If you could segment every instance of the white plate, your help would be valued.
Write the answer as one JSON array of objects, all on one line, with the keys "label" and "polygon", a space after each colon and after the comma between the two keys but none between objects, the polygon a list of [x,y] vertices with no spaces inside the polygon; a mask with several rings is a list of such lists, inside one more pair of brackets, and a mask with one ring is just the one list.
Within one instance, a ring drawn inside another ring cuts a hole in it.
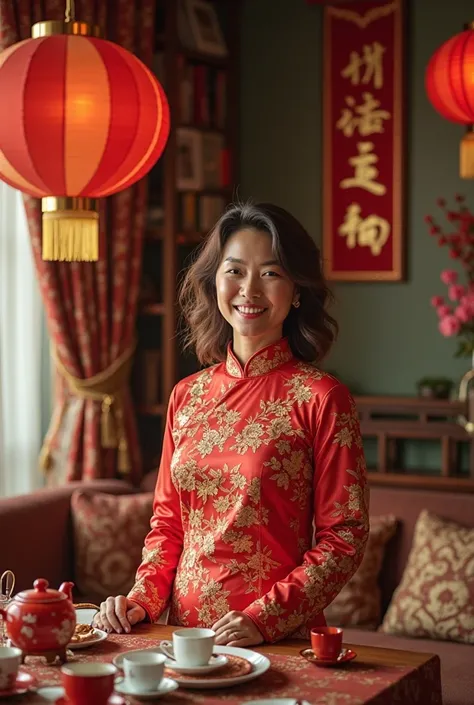
[{"label": "white plate", "polygon": [[231,655],[245,659],[251,663],[253,669],[250,673],[232,678],[201,678],[199,681],[182,679],[177,675],[175,679],[181,688],[200,689],[214,689],[246,683],[259,677],[265,673],[270,667],[270,661],[267,657],[252,650],[237,647],[219,646],[215,646],[213,651],[218,654]]},{"label": "white plate", "polygon": [[193,667],[181,665],[175,661],[168,659],[166,660],[165,665],[167,667],[178,673],[192,675],[204,674],[212,672],[219,668],[221,668],[228,663],[227,657],[222,654],[218,655],[216,654],[212,656],[212,661],[206,665]]},{"label": "white plate", "polygon": [[75,650],[83,649],[97,644],[107,639],[108,635],[105,631],[95,628],[94,629],[94,638],[86,641],[76,643],[70,642],[67,647],[68,649]]},{"label": "white plate", "polygon": [[92,624],[94,616],[98,613],[99,609],[85,608],[76,608],[75,613],[76,611],[76,622],[79,624]]},{"label": "white plate", "polygon": [[127,685],[124,679],[118,679],[115,681],[114,690],[121,695],[129,696],[142,701],[152,700],[170,693],[174,691],[179,687],[177,682],[175,680],[168,678],[163,678],[157,690],[144,693],[139,693],[130,689]]}]

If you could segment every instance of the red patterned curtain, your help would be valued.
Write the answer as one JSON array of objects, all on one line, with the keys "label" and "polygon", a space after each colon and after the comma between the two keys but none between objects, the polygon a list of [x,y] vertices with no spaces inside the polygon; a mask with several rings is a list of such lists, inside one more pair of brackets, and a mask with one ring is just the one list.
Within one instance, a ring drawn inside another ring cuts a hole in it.
[{"label": "red patterned curtain", "polygon": [[[146,207],[146,181],[142,180],[133,187],[106,200],[101,215],[101,251],[106,254],[98,263],[70,263],[44,262],[41,257],[41,212],[38,200],[24,196],[34,256],[55,357],[59,371],[54,413],[42,456],[49,484],[117,476],[124,473],[133,482],[138,482],[142,472],[140,451],[127,374],[132,358]],[[100,25],[106,37],[134,53],[148,66],[152,65],[154,25],[154,0],[76,0],[76,19]],[[37,21],[64,18],[65,1],[0,0],[0,50],[31,35],[31,25]]]}]

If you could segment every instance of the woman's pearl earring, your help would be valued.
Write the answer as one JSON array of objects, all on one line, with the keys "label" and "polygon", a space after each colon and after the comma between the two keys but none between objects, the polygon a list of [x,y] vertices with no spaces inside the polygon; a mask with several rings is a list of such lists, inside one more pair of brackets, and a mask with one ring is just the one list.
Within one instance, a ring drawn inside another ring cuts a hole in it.
[{"label": "woman's pearl earring", "polygon": [[299,299],[298,299],[293,302],[293,306],[296,308],[299,308],[300,307],[300,303]]}]

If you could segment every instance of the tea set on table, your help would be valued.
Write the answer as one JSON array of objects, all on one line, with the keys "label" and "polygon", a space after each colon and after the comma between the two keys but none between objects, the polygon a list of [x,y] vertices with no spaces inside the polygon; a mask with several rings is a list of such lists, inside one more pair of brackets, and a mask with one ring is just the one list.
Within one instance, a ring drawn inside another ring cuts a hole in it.
[{"label": "tea set on table", "polygon": [[[34,589],[21,592],[12,597],[14,580],[7,600],[1,601],[0,613],[6,633],[4,640],[8,645],[0,646],[0,699],[29,692],[33,690],[45,700],[60,705],[125,705],[127,696],[146,701],[170,694],[179,687],[197,689],[221,688],[245,683],[259,677],[270,668],[270,660],[264,655],[248,649],[215,645],[215,633],[209,628],[180,628],[173,632],[172,641],[163,641],[151,647],[120,653],[110,662],[70,662],[72,640],[77,624],[84,626],[83,621],[91,625],[95,610],[87,610],[81,618],[72,601],[72,583],[64,582],[58,590],[50,589],[46,580],[39,578],[34,583]],[[342,648],[342,630],[335,627],[322,627],[311,631],[311,648],[304,649],[299,653],[310,662],[324,666],[342,665],[356,657],[355,651]],[[20,669],[27,656],[44,656],[48,665],[58,661],[61,665],[61,686],[39,686],[34,677]],[[107,634],[90,626],[91,638],[83,646],[88,646],[107,638]],[[271,702],[284,705],[295,700],[278,699]]]}]

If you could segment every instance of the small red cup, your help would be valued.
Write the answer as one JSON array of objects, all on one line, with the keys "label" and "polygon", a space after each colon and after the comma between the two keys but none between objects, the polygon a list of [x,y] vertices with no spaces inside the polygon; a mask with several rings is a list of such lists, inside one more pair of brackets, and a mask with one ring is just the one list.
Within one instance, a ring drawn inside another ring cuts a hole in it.
[{"label": "small red cup", "polygon": [[90,663],[76,663],[64,665],[61,669],[61,677],[67,700],[72,705],[106,705],[114,689],[114,680],[117,673],[117,669],[113,664],[100,662],[94,662]]},{"label": "small red cup", "polygon": [[336,660],[340,654],[342,649],[343,632],[342,628],[327,626],[325,627],[316,627],[311,630],[311,644],[313,652],[317,658],[324,660]]}]

